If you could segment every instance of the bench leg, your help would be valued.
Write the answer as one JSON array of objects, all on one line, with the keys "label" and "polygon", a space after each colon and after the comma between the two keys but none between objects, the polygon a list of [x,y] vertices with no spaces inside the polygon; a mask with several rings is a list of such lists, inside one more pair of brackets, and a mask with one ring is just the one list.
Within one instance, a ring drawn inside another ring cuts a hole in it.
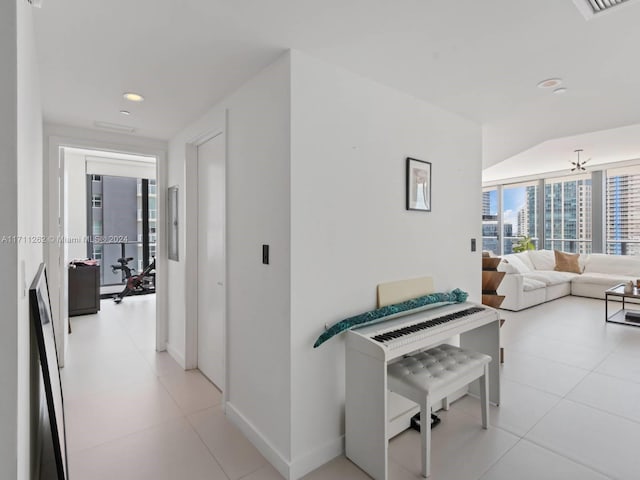
[{"label": "bench leg", "polygon": [[442,400],[442,409],[446,411],[448,411],[450,407],[450,403],[449,402],[448,397],[444,397]]},{"label": "bench leg", "polygon": [[489,394],[489,378],[488,365],[484,365],[484,374],[479,378],[480,384],[480,395],[482,415],[482,425],[484,429],[488,429],[489,417],[489,404],[488,400]]},{"label": "bench leg", "polygon": [[422,463],[422,476],[426,478],[430,475],[430,460],[431,438],[431,407],[429,397],[428,395],[424,402],[420,406],[421,445]]}]

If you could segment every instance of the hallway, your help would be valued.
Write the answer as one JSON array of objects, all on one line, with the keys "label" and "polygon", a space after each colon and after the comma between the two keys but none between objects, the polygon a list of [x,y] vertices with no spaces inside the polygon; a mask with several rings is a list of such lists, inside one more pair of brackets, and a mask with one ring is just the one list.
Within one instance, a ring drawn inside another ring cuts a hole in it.
[{"label": "hallway", "polygon": [[61,372],[64,394],[70,478],[77,480],[207,479],[212,480],[280,480],[280,476],[240,432],[223,416],[221,393],[198,371],[183,371],[166,352],[154,352],[155,318],[155,298],[150,296],[128,297],[118,306],[109,300],[102,300],[100,314],[72,317],[66,365]]}]

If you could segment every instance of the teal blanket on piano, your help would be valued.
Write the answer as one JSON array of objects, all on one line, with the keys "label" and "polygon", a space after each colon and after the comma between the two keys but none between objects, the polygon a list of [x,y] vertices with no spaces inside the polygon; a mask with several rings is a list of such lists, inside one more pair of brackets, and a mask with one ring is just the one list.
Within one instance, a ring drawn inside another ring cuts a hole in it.
[{"label": "teal blanket on piano", "polygon": [[314,344],[314,348],[316,348],[329,339],[345,330],[368,323],[372,323],[385,320],[402,315],[406,315],[435,306],[434,304],[445,304],[462,303],[466,301],[468,297],[468,293],[456,288],[450,292],[435,293],[419,297],[395,304],[390,305],[341,320],[332,326],[319,336]]}]

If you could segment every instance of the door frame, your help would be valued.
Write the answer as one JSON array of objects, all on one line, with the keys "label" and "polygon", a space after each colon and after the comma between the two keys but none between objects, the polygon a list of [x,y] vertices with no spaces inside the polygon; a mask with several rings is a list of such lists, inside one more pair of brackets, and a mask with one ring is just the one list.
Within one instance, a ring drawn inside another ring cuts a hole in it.
[{"label": "door frame", "polygon": [[[180,211],[185,212],[185,246],[184,250],[185,266],[185,361],[186,369],[198,368],[198,270],[199,266],[198,261],[198,147],[211,139],[222,135],[225,143],[224,163],[225,167],[225,185],[228,185],[228,152],[227,113],[226,110],[220,126],[209,129],[191,138],[185,145],[185,209]],[[224,241],[225,271],[224,286],[225,306],[223,342],[225,366],[224,370],[225,386],[223,393],[223,406],[228,401],[229,381],[229,336],[227,307],[228,303],[228,241],[227,217],[228,211],[228,189],[225,188],[225,223]]]},{"label": "door frame", "polygon": [[[156,294],[156,351],[165,351],[168,335],[167,298],[168,291],[167,278],[167,262],[164,219],[166,214],[167,151],[159,148],[137,144],[129,144],[84,137],[81,130],[78,136],[57,135],[45,127],[44,172],[44,201],[44,231],[47,238],[57,238],[59,228],[65,224],[64,172],[65,166],[61,148],[78,148],[99,150],[109,152],[135,154],[156,157],[157,202],[158,218],[157,226],[156,269],[157,273]],[[59,333],[59,363],[63,368],[66,355],[68,316],[66,305],[68,287],[63,283],[65,267],[62,263],[64,258],[64,243],[52,241],[47,243],[44,249],[44,257],[49,273],[49,285],[54,321],[54,327]],[[57,130],[57,126],[50,126],[51,130]]]}]

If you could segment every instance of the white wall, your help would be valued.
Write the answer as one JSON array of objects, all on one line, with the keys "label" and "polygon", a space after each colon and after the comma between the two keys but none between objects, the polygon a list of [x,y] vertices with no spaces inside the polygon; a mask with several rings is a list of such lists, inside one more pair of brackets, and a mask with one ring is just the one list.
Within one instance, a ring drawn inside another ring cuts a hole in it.
[{"label": "white wall", "polygon": [[[23,236],[42,236],[43,230],[43,124],[39,80],[32,15],[32,9],[26,2],[18,0],[18,167],[18,233]],[[30,323],[29,304],[27,290],[43,258],[43,244],[37,241],[21,243],[18,247],[18,277],[22,277],[22,292],[19,292],[19,312],[18,347],[19,351],[18,414],[18,478],[30,478],[33,459],[30,451],[32,447],[31,428],[31,410],[28,400],[32,389],[38,388],[30,377],[32,356],[30,350]]]},{"label": "white wall", "polygon": [[[335,339],[316,350],[311,347],[326,323],[375,307],[375,288],[377,283],[432,274],[440,291],[461,287],[480,300],[480,252],[470,253],[470,238],[481,239],[481,131],[478,125],[430,105],[294,51],[278,60],[171,140],[168,183],[181,187],[181,262],[170,262],[170,352],[182,360],[189,356],[193,291],[188,286],[195,269],[192,223],[198,206],[192,195],[195,186],[193,146],[213,133],[224,132],[227,138],[228,367],[226,411],[285,477],[298,478],[343,450],[344,350],[342,338]],[[433,163],[432,213],[405,211],[405,157],[413,156]],[[260,265],[260,245],[271,244],[271,266]]]},{"label": "white wall", "polygon": [[[81,239],[87,237],[87,185],[85,161],[85,155],[66,151],[65,157],[67,206],[67,230],[69,238],[74,239]],[[76,243],[68,243],[67,260],[87,258],[87,242],[82,242]]]},{"label": "white wall", "polygon": [[3,67],[0,72],[0,115],[2,127],[0,131],[0,205],[0,236],[18,236],[19,240],[0,243],[0,263],[2,318],[0,325],[0,436],[0,478],[30,479],[32,465],[31,394],[34,389],[31,379],[31,358],[30,325],[27,289],[42,258],[42,244],[36,241],[26,240],[19,236],[42,235],[42,120],[31,10],[27,3],[18,0],[3,2],[0,6],[0,55]]},{"label": "white wall", "polygon": [[[480,301],[481,285],[480,253],[470,253],[470,238],[481,239],[481,130],[479,125],[406,95],[300,53],[292,53],[291,268],[292,476],[296,478],[342,451],[344,386],[344,346],[342,338],[335,338],[315,350],[311,347],[325,325],[375,307],[376,284],[432,274],[438,292],[458,287],[470,292],[472,299]],[[432,212],[405,211],[405,160],[408,156],[432,162]]]},{"label": "white wall", "polygon": [[[184,359],[189,343],[188,327],[183,319],[191,314],[188,306],[193,304],[193,288],[185,290],[185,280],[195,272],[193,234],[183,220],[194,222],[197,206],[191,203],[195,185],[193,165],[195,158],[187,155],[190,145],[196,144],[212,133],[225,132],[227,148],[227,297],[228,319],[228,376],[226,396],[226,406],[245,427],[249,426],[258,436],[262,435],[281,459],[288,460],[290,448],[289,394],[290,388],[289,333],[289,237],[289,130],[289,56],[285,55],[172,139],[170,145],[169,185],[179,185],[181,212],[180,262],[169,262],[172,297],[170,301],[169,352]],[[261,263],[261,244],[271,245],[271,264],[267,266]]]},{"label": "white wall", "polygon": [[[230,98],[228,105],[228,195],[227,224],[229,355],[228,403],[260,433],[268,435],[271,446],[285,458],[289,458],[290,442],[290,360],[289,355],[290,321],[290,237],[289,186],[290,128],[289,106],[290,90],[289,58],[287,54]],[[270,265],[262,265],[262,244],[270,244]]]},{"label": "white wall", "polygon": [[[197,307],[197,299],[194,288],[186,289],[187,277],[192,274],[196,279],[197,256],[193,255],[197,249],[197,229],[190,233],[187,228],[188,219],[193,224],[197,224],[197,169],[194,164],[188,180],[187,177],[187,155],[195,153],[194,143],[206,139],[211,135],[226,131],[226,120],[224,108],[213,108],[203,117],[187,127],[170,140],[169,145],[167,172],[167,186],[178,186],[179,192],[178,204],[179,230],[178,248],[179,261],[169,260],[167,264],[168,274],[168,289],[171,293],[168,299],[168,331],[167,350],[182,367],[188,369],[196,367],[193,359],[187,360],[187,342],[195,340],[195,331],[188,331],[186,319],[188,315],[194,315]],[[189,156],[190,162],[195,159]]]},{"label": "white wall", "polygon": [[[0,389],[0,478],[12,479],[17,477],[17,424],[18,398],[16,394],[18,383],[18,308],[17,304],[18,286],[17,244],[0,242],[0,283],[3,287],[0,291],[0,302],[3,306],[2,320],[0,324],[0,381],[2,385]],[[17,234],[17,125],[17,38],[16,1],[0,2],[0,60],[3,66],[0,70],[0,146],[0,206],[0,236]]]}]

